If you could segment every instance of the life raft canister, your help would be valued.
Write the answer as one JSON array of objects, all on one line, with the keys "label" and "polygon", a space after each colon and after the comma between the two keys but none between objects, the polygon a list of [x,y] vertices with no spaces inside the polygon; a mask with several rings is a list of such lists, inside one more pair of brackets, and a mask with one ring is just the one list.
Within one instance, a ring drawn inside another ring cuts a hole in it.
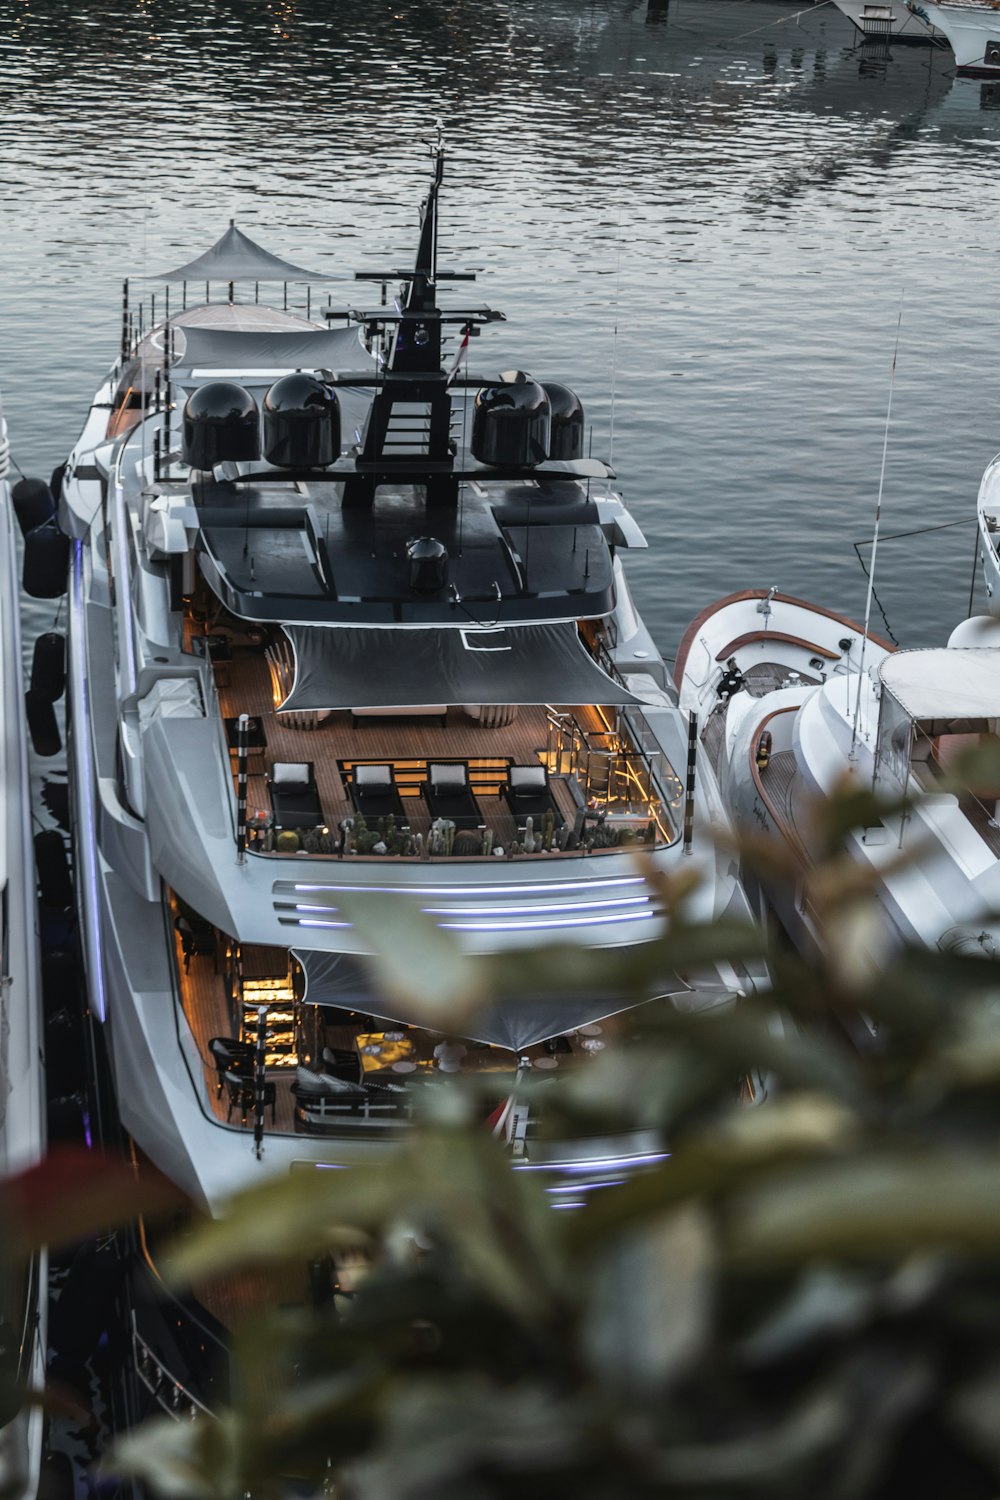
[{"label": "life raft canister", "polygon": [[755,752],[755,759],[758,770],[762,772],[768,766],[772,750],[772,737],[771,732],[765,729],[759,734]]}]

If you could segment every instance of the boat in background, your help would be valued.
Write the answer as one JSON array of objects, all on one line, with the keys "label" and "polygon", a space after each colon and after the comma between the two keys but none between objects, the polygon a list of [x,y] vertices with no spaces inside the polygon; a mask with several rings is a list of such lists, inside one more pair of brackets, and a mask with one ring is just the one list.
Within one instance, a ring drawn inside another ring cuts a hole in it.
[{"label": "boat in background", "polygon": [[934,26],[924,12],[921,4],[908,5],[905,0],[832,0],[835,5],[852,23],[865,40],[888,40],[922,44],[948,43],[944,33]]},{"label": "boat in background", "polygon": [[911,0],[912,10],[945,36],[954,53],[958,73],[970,76],[989,77],[1000,75],[1000,12],[990,0]]},{"label": "boat in background", "polygon": [[[0,1040],[0,1176],[9,1177],[35,1166],[45,1154],[46,1142],[44,1048],[39,949],[19,603],[20,595],[12,494],[9,480],[10,452],[6,422],[0,404],[0,706],[3,728],[0,738]],[[38,1390],[44,1387],[48,1293],[47,1258],[43,1251],[15,1274],[6,1272],[0,1318],[5,1376]],[[38,1404],[11,1410],[6,1398],[0,1414],[0,1466],[5,1496],[33,1498],[39,1489],[44,1413]]]},{"label": "boat in background", "polygon": [[[843,847],[870,874],[879,918],[857,934],[862,962],[877,966],[899,941],[944,948],[957,946],[995,956],[1000,952],[1000,927],[992,914],[1000,908],[1000,835],[995,798],[946,791],[941,785],[956,757],[985,735],[996,735],[1000,718],[1000,642],[991,620],[969,619],[955,629],[946,648],[897,651],[849,618],[773,590],[750,590],[721,600],[699,615],[685,634],[675,665],[681,707],[698,716],[701,744],[715,765],[728,811],[742,833],[779,839],[804,873],[817,858],[814,806],[850,779],[899,807],[872,825],[847,834]],[[761,877],[756,892],[762,911],[770,904],[800,950],[809,954],[824,942],[805,892]],[[920,862],[897,869],[899,852],[919,847]]]},{"label": "boat in background", "polygon": [[1000,454],[990,462],[984,473],[977,499],[977,519],[980,557],[987,596],[994,601],[994,609],[1000,607]]}]

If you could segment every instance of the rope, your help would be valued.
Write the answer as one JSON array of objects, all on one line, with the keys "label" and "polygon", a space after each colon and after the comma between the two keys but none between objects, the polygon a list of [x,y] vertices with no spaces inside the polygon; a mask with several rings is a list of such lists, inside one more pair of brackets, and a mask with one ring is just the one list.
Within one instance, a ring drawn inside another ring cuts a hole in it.
[{"label": "rope", "polygon": [[[913,537],[959,526],[968,526],[969,518],[965,517],[961,519],[891,534],[881,537],[882,542]],[[873,586],[872,597],[882,616],[885,632],[896,647],[900,644],[890,625],[884,608]],[[873,546],[872,538],[852,542],[852,546],[866,578],[870,580],[871,576],[861,553],[861,548]]]}]

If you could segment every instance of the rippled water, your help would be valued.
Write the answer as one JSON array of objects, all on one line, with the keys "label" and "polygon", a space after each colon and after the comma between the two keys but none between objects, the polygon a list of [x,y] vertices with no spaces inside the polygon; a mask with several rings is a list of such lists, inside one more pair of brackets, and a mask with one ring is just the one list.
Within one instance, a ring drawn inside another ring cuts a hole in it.
[{"label": "rippled water", "polygon": [[[184,261],[215,240],[232,214],[247,232],[294,261],[343,273],[408,257],[426,165],[422,144],[442,119],[451,147],[443,240],[453,266],[483,268],[474,296],[508,312],[496,358],[576,387],[593,423],[593,451],[612,459],[652,547],[630,561],[640,605],[667,653],[696,610],[724,591],[770,584],[861,614],[866,583],[851,543],[870,536],[897,319],[903,316],[883,505],[885,535],[959,521],[953,528],[884,544],[877,587],[895,633],[908,645],[939,641],[966,609],[972,564],[974,499],[981,472],[1000,440],[992,333],[997,316],[1000,102],[991,87],[952,78],[950,52],[858,50],[849,24],[828,3],[803,13],[767,0],[544,0],[230,3],[0,0],[1,381],[17,457],[24,470],[47,473],[71,444],[98,376],[117,351],[121,278]],[[29,633],[52,613],[32,606]]]}]

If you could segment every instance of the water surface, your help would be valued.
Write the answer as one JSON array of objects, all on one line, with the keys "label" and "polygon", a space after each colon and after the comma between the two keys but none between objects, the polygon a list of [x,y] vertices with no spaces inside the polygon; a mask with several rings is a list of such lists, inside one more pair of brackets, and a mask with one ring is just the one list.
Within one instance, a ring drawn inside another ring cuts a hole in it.
[{"label": "water surface", "polygon": [[[451,147],[442,232],[449,262],[482,270],[474,298],[504,309],[510,324],[481,340],[482,363],[520,366],[578,389],[593,427],[593,452],[611,457],[651,548],[629,560],[639,605],[669,656],[689,618],[713,598],[742,586],[773,585],[861,615],[867,585],[852,544],[871,535],[896,326],[903,310],[882,512],[884,535],[961,522],[881,547],[876,592],[904,644],[937,643],[966,611],[972,566],[974,500],[980,474],[1000,441],[992,331],[996,320],[995,229],[1000,207],[1000,103],[993,87],[953,78],[948,51],[858,49],[850,25],[828,4],[803,12],[766,0],[496,0],[488,7],[456,0],[361,4],[338,0],[71,4],[56,0],[0,0],[0,223],[0,377],[19,463],[46,474],[70,446],[98,377],[117,351],[121,280],[193,257],[220,235],[230,217],[280,255],[349,276],[357,266],[404,263],[414,246],[415,212],[427,170],[423,144],[442,120]],[[30,606],[29,634],[51,619],[51,606]]]}]

